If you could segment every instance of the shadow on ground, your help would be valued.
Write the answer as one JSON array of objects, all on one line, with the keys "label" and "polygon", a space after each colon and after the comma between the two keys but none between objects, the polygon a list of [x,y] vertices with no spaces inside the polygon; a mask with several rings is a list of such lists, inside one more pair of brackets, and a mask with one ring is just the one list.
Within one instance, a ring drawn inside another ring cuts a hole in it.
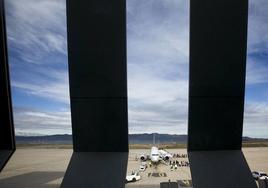
[{"label": "shadow on ground", "polygon": [[11,177],[3,179],[0,179],[0,187],[3,188],[59,188],[60,186],[61,181],[57,184],[48,184],[48,183],[56,180],[63,177],[64,176],[64,172],[41,172],[37,171],[39,172],[33,172],[16,176]]},{"label": "shadow on ground", "polygon": [[189,161],[191,165],[191,174],[193,181],[193,187],[208,188],[229,188],[234,187],[253,188],[257,188],[256,183],[253,178],[249,167],[242,151],[240,150],[223,150],[221,151],[196,151],[188,152],[189,156]]}]

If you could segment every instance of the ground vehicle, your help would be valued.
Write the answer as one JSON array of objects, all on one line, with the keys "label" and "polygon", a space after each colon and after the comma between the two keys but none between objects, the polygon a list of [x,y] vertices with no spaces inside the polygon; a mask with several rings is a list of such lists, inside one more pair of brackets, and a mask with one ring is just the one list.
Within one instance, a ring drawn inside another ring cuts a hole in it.
[{"label": "ground vehicle", "polygon": [[266,175],[267,176],[263,176],[259,177],[260,180],[264,180],[267,179],[268,181],[268,176]]},{"label": "ground vehicle", "polygon": [[141,162],[140,168],[139,171],[143,171],[142,172],[146,170],[147,166],[147,163],[145,162]]},{"label": "ground vehicle", "polygon": [[141,176],[140,176],[138,171],[132,171],[131,175],[127,175],[126,178],[126,182],[133,182],[137,181],[141,179]]},{"label": "ground vehicle", "polygon": [[146,166],[142,165],[140,165],[140,167],[139,171],[145,172],[144,171],[146,170]]},{"label": "ground vehicle", "polygon": [[266,173],[262,172],[253,171],[252,173],[253,177],[255,180],[262,179],[268,179],[268,175]]}]

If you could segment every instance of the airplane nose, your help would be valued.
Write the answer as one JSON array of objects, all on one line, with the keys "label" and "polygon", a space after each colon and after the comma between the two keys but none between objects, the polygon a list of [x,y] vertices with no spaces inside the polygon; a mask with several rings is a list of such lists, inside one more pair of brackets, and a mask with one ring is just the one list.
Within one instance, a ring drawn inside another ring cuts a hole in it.
[{"label": "airplane nose", "polygon": [[152,157],[152,161],[154,162],[158,162],[158,161],[157,157]]}]

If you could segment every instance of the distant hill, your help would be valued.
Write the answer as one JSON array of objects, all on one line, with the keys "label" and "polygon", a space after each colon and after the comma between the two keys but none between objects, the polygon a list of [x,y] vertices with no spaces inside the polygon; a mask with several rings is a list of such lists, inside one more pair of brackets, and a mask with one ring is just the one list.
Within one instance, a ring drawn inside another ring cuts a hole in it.
[{"label": "distant hill", "polygon": [[[163,134],[159,134],[155,133],[155,142],[156,144],[171,143],[186,143],[187,141],[188,136],[186,135],[179,135]],[[146,134],[130,134],[129,137],[129,143],[132,144],[153,144],[153,134],[148,134],[144,133]]]},{"label": "distant hill", "polygon": [[243,142],[249,142],[247,141],[252,142],[257,142],[268,141],[268,139],[262,138],[255,138],[247,137],[243,137]]},{"label": "distant hill", "polygon": [[[16,143],[19,144],[72,144],[72,135],[68,135],[66,134],[64,135],[60,135],[40,136],[16,136]],[[159,134],[155,133],[155,140],[156,144],[182,144],[187,142],[187,135],[179,135],[163,134]],[[129,137],[129,143],[132,144],[152,144],[153,142],[153,134],[148,134],[144,133],[146,134],[130,134]],[[262,141],[268,141],[268,139],[261,139],[257,138],[243,137],[243,141],[246,142],[252,142],[257,141],[255,142]]]},{"label": "distant hill", "polygon": [[40,136],[16,136],[16,143],[19,144],[72,144],[72,135],[69,135],[65,134],[63,135],[58,135]]}]

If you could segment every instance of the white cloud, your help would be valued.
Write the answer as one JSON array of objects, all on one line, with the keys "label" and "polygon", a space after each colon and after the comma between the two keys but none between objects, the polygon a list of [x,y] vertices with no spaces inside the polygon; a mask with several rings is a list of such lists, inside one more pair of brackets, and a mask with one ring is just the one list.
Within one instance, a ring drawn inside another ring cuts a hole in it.
[{"label": "white cloud", "polygon": [[129,118],[129,133],[151,132],[170,133],[186,133],[188,104],[188,79],[189,29],[189,6],[187,1],[179,0],[174,1],[172,0],[164,1],[160,0],[149,0],[141,4],[140,1],[128,1],[128,22],[127,26],[128,38],[127,48],[128,54],[128,76]]},{"label": "white cloud", "polygon": [[268,52],[268,31],[267,33],[268,25],[267,19],[268,17],[268,4],[267,0],[250,0],[249,3],[249,14],[248,41],[248,52],[251,53],[261,53],[265,51]]},{"label": "white cloud", "polygon": [[130,100],[138,100],[143,101],[149,104],[151,103],[154,104],[160,104],[158,103],[164,104],[165,102],[172,101],[176,99],[181,99],[185,101],[189,100],[188,99],[188,81],[186,80],[167,80],[153,77],[144,75],[145,76],[138,76],[139,74],[138,75],[134,77],[129,79],[129,89],[128,91]]},{"label": "white cloud", "polygon": [[[140,3],[140,1],[128,1],[127,27],[128,37],[128,57],[130,60],[129,64],[133,61],[138,64],[149,63],[159,66],[159,64],[166,64],[174,61],[177,64],[188,63],[189,49],[189,2],[181,0],[177,1],[170,0],[166,1],[156,0],[153,1],[149,0],[144,3]],[[134,60],[140,61],[138,63]]]},{"label": "white cloud", "polygon": [[[12,81],[12,87],[17,88],[26,93],[30,95],[32,95],[36,97],[41,97],[49,99],[53,101],[61,102],[67,104],[71,103],[70,102],[69,91],[69,86],[68,73],[65,71],[59,72],[61,71],[50,70],[44,69],[43,71],[48,73],[50,79],[40,80],[38,78],[36,83],[32,82],[33,81],[27,82],[22,80],[20,81]],[[36,79],[33,76],[32,79]]]},{"label": "white cloud", "polygon": [[[188,65],[187,61],[182,62],[180,55],[176,55],[177,61],[172,54],[164,53],[157,53],[157,48],[150,49],[151,45],[147,46],[146,47],[146,42],[141,43],[144,49],[148,48],[148,51],[153,50],[155,55],[148,53],[143,54],[144,50],[139,50],[140,53],[134,54],[140,58],[136,61],[135,56],[128,59],[128,85],[129,107],[129,133],[153,132],[157,131],[161,133],[181,133],[185,134],[187,127],[188,96]],[[128,48],[133,48],[134,52],[140,46],[131,46],[131,43]],[[158,51],[162,52],[162,48],[158,48]],[[149,56],[152,60],[146,58]],[[173,57],[175,60],[170,61]],[[130,40],[136,40],[136,38]]]},{"label": "white cloud", "polygon": [[250,0],[249,3],[248,29],[248,46],[247,69],[247,78],[246,83],[249,85],[263,83],[268,83],[268,78],[267,73],[268,69],[266,60],[268,55],[268,24],[267,20],[268,16],[268,1],[264,0]]},{"label": "white cloud", "polygon": [[268,73],[267,75],[268,70],[268,66],[262,65],[261,64],[261,67],[257,61],[252,59],[249,56],[248,58],[247,66],[246,77],[246,83],[247,85],[251,85],[263,83],[268,83]]},{"label": "white cloud", "polygon": [[15,116],[14,117],[14,121],[16,129],[16,135],[49,135],[57,133],[58,134],[67,134],[65,133],[71,134],[71,116],[69,110],[53,112],[41,111],[27,109],[19,108],[15,108],[14,112]]},{"label": "white cloud", "polygon": [[8,41],[10,49],[16,52],[22,60],[32,63],[36,63],[39,64],[44,62],[47,57],[51,56],[51,53],[58,53],[63,55],[67,55],[66,27],[66,15],[65,0],[37,0],[11,0],[6,2],[7,25]]},{"label": "white cloud", "polygon": [[244,128],[243,135],[245,136],[258,137],[263,138],[267,138],[268,128],[268,103],[264,102],[249,102],[245,104],[244,121]]}]

